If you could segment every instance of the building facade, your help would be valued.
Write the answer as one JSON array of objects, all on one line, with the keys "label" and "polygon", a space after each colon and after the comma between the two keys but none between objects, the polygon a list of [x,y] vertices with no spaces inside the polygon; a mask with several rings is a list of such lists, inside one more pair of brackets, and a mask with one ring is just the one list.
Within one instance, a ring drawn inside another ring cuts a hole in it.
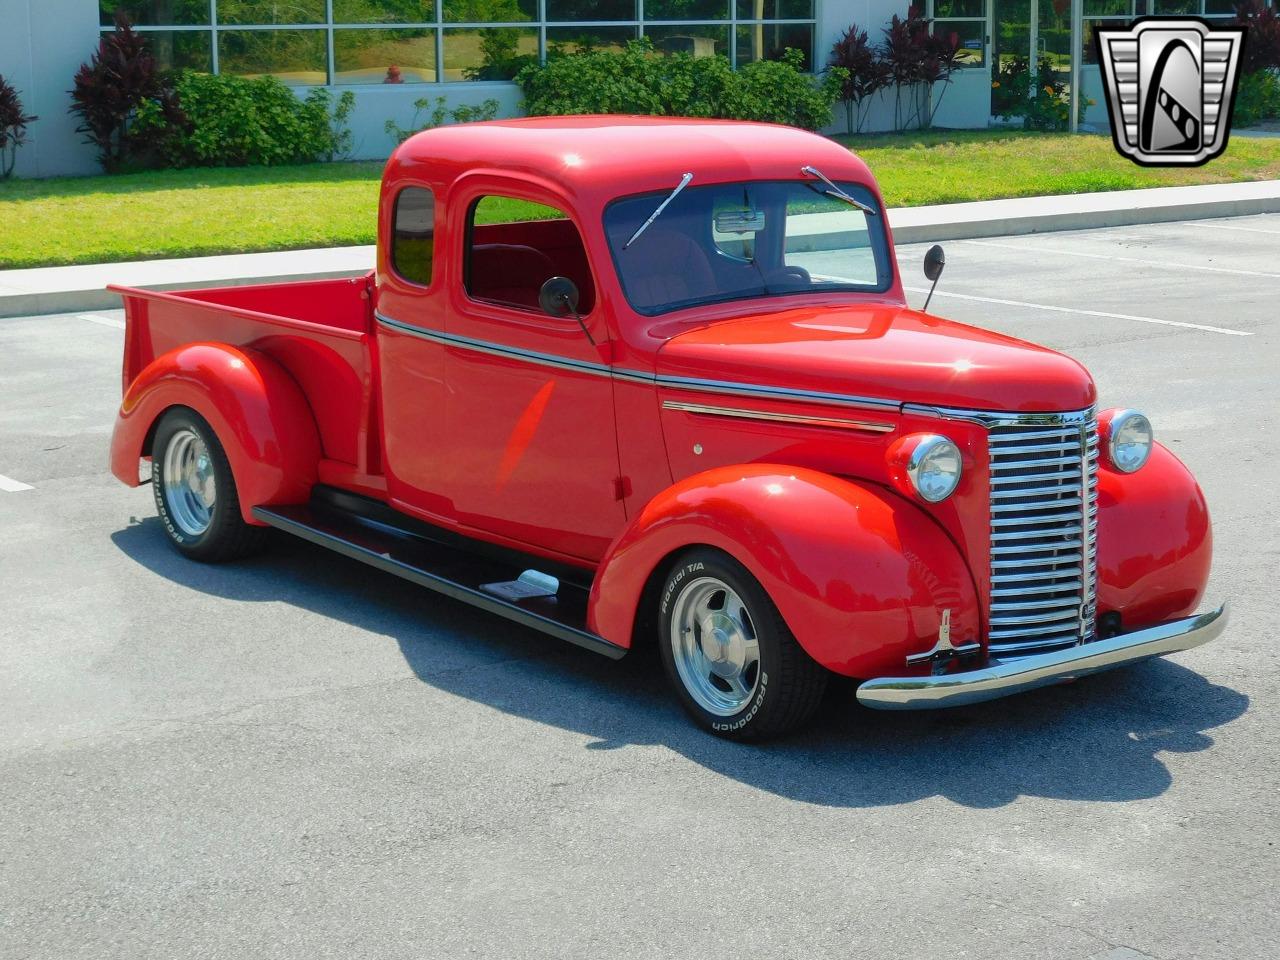
[{"label": "building facade", "polygon": [[[357,158],[385,158],[394,144],[384,129],[387,119],[408,127],[420,97],[444,97],[450,106],[496,98],[504,115],[519,113],[520,95],[510,78],[525,64],[552,51],[618,47],[629,39],[647,35],[657,51],[725,55],[738,65],[797,47],[812,68],[822,69],[834,42],[853,23],[877,39],[893,14],[905,14],[908,0],[0,0],[0,70],[40,120],[30,128],[31,142],[18,153],[18,175],[41,176],[94,172],[93,152],[76,133],[67,93],[77,66],[88,59],[119,9],[148,37],[162,66],[250,75],[271,74],[300,89],[320,85],[354,92],[358,101],[351,122]],[[1086,124],[1107,124],[1092,41],[1093,28],[1149,14],[1230,18],[1234,0],[923,0],[936,30],[956,39],[965,62],[950,84],[935,90],[935,126],[981,128],[997,121],[1000,66],[1020,57],[1033,61],[1041,57],[1087,104],[1078,115]],[[888,129],[894,124],[891,97],[873,106],[866,129]]]}]

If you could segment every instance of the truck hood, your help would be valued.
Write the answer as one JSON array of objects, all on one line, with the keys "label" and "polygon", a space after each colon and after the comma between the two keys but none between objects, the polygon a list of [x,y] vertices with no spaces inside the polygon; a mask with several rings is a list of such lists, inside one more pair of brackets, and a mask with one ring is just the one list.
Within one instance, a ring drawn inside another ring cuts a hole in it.
[{"label": "truck hood", "polygon": [[850,395],[894,402],[1017,412],[1075,411],[1093,405],[1096,393],[1092,378],[1080,363],[1058,352],[1003,335],[892,305],[854,305],[838,307],[805,308],[743,318],[724,319],[682,333],[674,324],[654,331],[669,336],[656,357],[658,376],[739,382],[749,385]]}]

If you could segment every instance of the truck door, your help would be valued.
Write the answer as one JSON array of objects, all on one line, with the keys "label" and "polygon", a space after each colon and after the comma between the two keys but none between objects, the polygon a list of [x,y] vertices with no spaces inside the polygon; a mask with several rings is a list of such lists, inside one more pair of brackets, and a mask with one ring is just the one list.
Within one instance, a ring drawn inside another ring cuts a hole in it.
[{"label": "truck door", "polygon": [[518,182],[495,181],[461,191],[450,215],[465,219],[451,265],[458,272],[450,286],[444,373],[446,386],[444,490],[462,524],[571,557],[597,561],[624,525],[611,371],[575,319],[548,316],[537,304],[542,283],[553,276],[569,277],[579,290],[579,312],[596,342],[607,342],[607,327],[597,305],[592,272],[578,226],[545,196]]}]

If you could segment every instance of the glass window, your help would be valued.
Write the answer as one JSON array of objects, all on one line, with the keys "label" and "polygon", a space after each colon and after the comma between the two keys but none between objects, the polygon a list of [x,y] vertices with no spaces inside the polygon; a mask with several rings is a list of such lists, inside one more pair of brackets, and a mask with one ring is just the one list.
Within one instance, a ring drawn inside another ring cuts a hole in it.
[{"label": "glass window", "polygon": [[546,0],[546,16],[548,21],[592,21],[633,20],[637,19],[636,0]]},{"label": "glass window", "polygon": [[932,27],[934,35],[948,38],[957,50],[957,59],[961,67],[979,67],[985,64],[984,40],[987,26],[985,20],[935,20]]},{"label": "glass window", "polygon": [[537,0],[443,0],[443,18],[446,22],[461,23],[507,23],[532,21],[537,19]]},{"label": "glass window", "polygon": [[431,23],[436,20],[434,0],[333,0],[333,23],[339,24],[386,23]]},{"label": "glass window", "polygon": [[1199,13],[1199,6],[1200,0],[1153,0],[1153,6],[1152,13],[1156,15],[1167,16],[1195,14]]},{"label": "glass window", "polygon": [[417,187],[405,187],[396,198],[393,224],[391,257],[395,272],[408,281],[425,286],[429,285],[432,276],[434,216],[434,197],[429,189]]},{"label": "glass window", "polygon": [[707,57],[715,55],[728,56],[728,26],[690,24],[675,26],[645,26],[644,34],[651,39],[655,50],[663,54],[685,54],[697,57]]},{"label": "glass window", "polygon": [[1234,17],[1238,0],[1205,0],[1204,5],[1204,15],[1208,17],[1216,17],[1223,16]]},{"label": "glass window", "polygon": [[985,0],[934,0],[933,17],[941,19],[972,18],[986,19]]},{"label": "glass window", "polygon": [[375,29],[343,30],[334,30],[334,82],[338,84],[387,84],[436,82],[435,31],[430,29]]},{"label": "glass window", "polygon": [[285,30],[233,31],[218,32],[220,72],[245,76],[273,75],[289,85],[324,85],[327,81],[326,31],[321,30]]},{"label": "glass window", "polygon": [[324,24],[326,20],[326,5],[324,0],[217,0],[218,24],[257,25],[298,24]]},{"label": "glass window", "polygon": [[[605,209],[604,223],[613,258],[627,299],[638,312],[649,316],[707,303],[828,292],[882,292],[893,277],[882,214],[873,216],[825,194],[821,182],[749,182],[690,187],[672,199],[662,213],[634,241],[628,242],[669,194],[656,193],[616,200]],[[843,183],[840,188],[865,204],[877,207],[870,190],[860,184]]]},{"label": "glass window", "polygon": [[737,28],[737,64],[741,65],[757,60],[779,60],[787,48],[799,49],[804,56],[803,70],[812,71],[813,57],[813,24],[768,24],[760,23],[755,24],[740,24]]},{"label": "glass window", "polygon": [[536,29],[502,27],[498,28],[450,29],[444,32],[444,79],[452,81],[510,80],[527,64],[536,62],[538,54],[538,33]]},{"label": "glass window", "polygon": [[646,21],[681,20],[722,20],[729,18],[729,0],[645,0],[644,14]]},{"label": "glass window", "polygon": [[210,6],[208,0],[99,0],[100,24],[104,26],[114,26],[116,11],[124,12],[133,26],[165,26],[206,25],[210,23]]},{"label": "glass window", "polygon": [[553,56],[593,51],[621,51],[627,42],[637,38],[637,28],[633,26],[606,26],[582,27],[565,26],[546,28],[548,56]]},{"label": "glass window", "polygon": [[737,15],[739,20],[786,19],[812,19],[814,15],[814,0],[737,0]]},{"label": "glass window", "polygon": [[579,292],[578,308],[581,314],[588,314],[593,307],[594,289],[584,246],[575,224],[558,208],[511,197],[491,195],[481,198],[472,204],[468,225],[467,258],[464,273],[466,292],[475,299],[531,310],[540,310],[539,294],[543,284],[552,277],[563,276],[573,281]]}]

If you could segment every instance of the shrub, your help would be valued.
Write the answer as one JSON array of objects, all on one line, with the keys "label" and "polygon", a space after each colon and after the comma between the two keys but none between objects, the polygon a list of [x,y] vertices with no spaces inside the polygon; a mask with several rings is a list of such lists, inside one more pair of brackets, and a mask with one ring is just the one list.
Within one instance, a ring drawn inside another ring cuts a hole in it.
[{"label": "shrub", "polygon": [[829,59],[829,65],[847,70],[848,76],[842,84],[839,97],[846,110],[847,131],[851,133],[860,132],[864,126],[872,97],[890,83],[889,67],[869,40],[868,32],[851,25],[833,46]]},{"label": "shrub", "polygon": [[[954,73],[959,66],[958,36],[935,36],[930,29],[931,21],[923,17],[920,7],[910,6],[905,19],[895,14],[884,31],[883,57],[890,81],[895,85],[895,128],[901,130],[914,126],[929,128]],[[944,84],[942,93],[934,101],[932,93],[938,83]]]},{"label": "shrub", "polygon": [[1010,58],[1002,63],[993,81],[993,109],[996,115],[1006,119],[1022,117],[1025,129],[1047,131],[1066,130],[1069,124],[1070,108],[1067,86],[1060,73],[1056,72],[1048,57],[1042,55],[1038,58],[1036,75],[1031,74],[1029,58],[1021,56]]},{"label": "shrub", "polygon": [[1246,74],[1240,78],[1232,116],[1232,127],[1249,126],[1265,120],[1280,119],[1280,78],[1275,71],[1268,69]]},{"label": "shrub", "polygon": [[315,88],[301,101],[288,86],[271,76],[249,79],[235,76],[185,72],[178,76],[174,88],[186,122],[171,126],[154,107],[142,108],[136,129],[151,136],[170,166],[218,166],[273,165],[335,159],[350,151],[351,135],[345,124],[354,105],[354,95],[348,90],[335,101],[328,89]]},{"label": "shrub", "polygon": [[173,92],[163,81],[143,36],[134,31],[123,13],[117,13],[114,31],[101,36],[98,50],[87,64],[82,64],[75,76],[71,110],[83,119],[76,131],[86,134],[86,142],[98,147],[99,159],[106,171],[112,172],[134,166],[146,166],[152,163],[152,141],[132,128],[140,110],[145,108],[150,118],[149,128],[153,129],[161,119],[166,126],[181,124],[182,115]]},{"label": "shrub", "polygon": [[[385,131],[401,144],[418,132],[451,123],[464,123],[490,120],[495,119],[500,105],[496,99],[490,98],[479,104],[463,104],[449,110],[446,105],[446,98],[442,96],[435,98],[434,105],[430,97],[424,97],[414,101],[415,112],[408,129],[400,127],[394,119],[387,120],[384,126]],[[431,110],[425,122],[421,120],[422,111]]]},{"label": "shrub", "polygon": [[544,65],[529,64],[515,77],[525,95],[525,109],[530,115],[612,114],[639,114],[756,120],[816,129],[830,122],[832,106],[847,75],[842,68],[833,68],[820,82],[802,72],[803,54],[787,49],[781,61],[755,61],[734,72],[725,56],[695,57],[687,54],[655,55],[649,40],[631,41],[622,52],[592,51],[549,57]]},{"label": "shrub", "polygon": [[15,89],[0,74],[0,179],[6,179],[11,175],[15,165],[17,149],[26,142],[26,126],[39,118],[33,115],[27,115]]},{"label": "shrub", "polygon": [[1243,0],[1235,8],[1235,16],[1230,25],[1247,27],[1240,67],[1242,74],[1246,76],[1265,70],[1280,69],[1280,19],[1275,8],[1265,6],[1263,0]]}]

